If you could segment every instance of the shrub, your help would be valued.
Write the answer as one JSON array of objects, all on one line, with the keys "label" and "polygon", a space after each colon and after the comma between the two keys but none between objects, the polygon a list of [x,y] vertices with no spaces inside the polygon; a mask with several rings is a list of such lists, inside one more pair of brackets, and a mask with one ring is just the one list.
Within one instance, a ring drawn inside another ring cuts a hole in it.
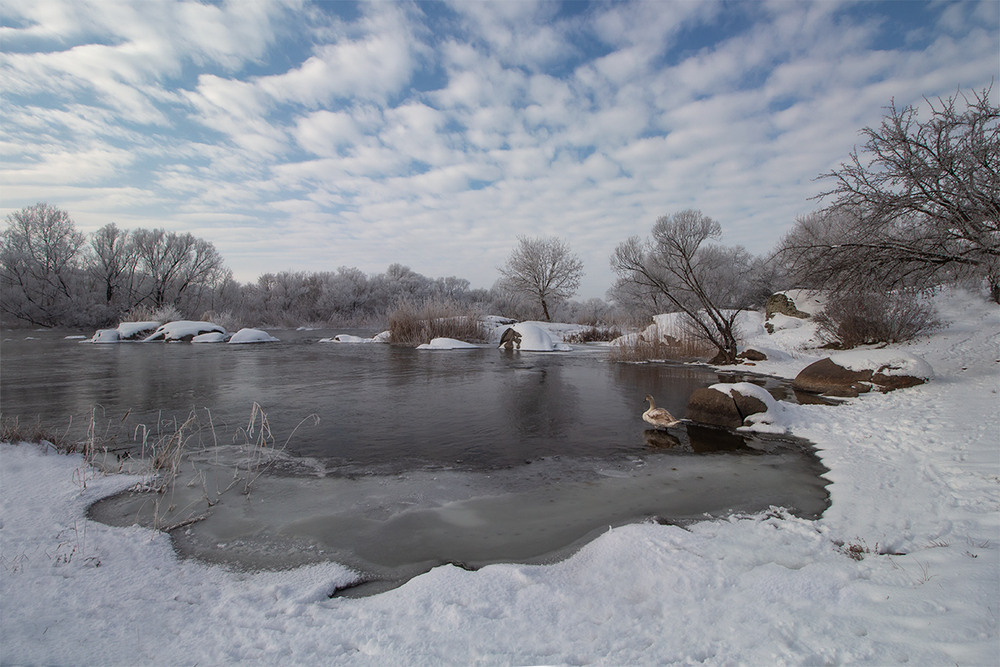
[{"label": "shrub", "polygon": [[905,291],[887,293],[874,291],[838,294],[831,298],[822,312],[815,316],[819,335],[826,343],[838,343],[842,348],[849,349],[859,345],[883,343],[896,343],[909,340],[937,326],[932,307],[915,292]]},{"label": "shrub", "polygon": [[398,301],[396,308],[389,314],[389,324],[390,340],[391,344],[415,346],[430,342],[433,338],[442,337],[452,338],[470,342],[486,342],[486,333],[479,315],[450,301],[434,299],[428,300],[418,304],[411,300],[406,299]]},{"label": "shrub", "polygon": [[623,335],[617,327],[605,327],[591,326],[588,328],[568,335],[564,337],[565,342],[582,344],[592,342],[608,342],[619,338]]}]

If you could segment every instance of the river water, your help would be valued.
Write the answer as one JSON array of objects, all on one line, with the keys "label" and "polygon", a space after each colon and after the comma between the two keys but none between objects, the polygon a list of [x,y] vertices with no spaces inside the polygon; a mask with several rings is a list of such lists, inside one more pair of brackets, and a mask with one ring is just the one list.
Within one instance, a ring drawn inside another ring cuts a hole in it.
[{"label": "river water", "polygon": [[[620,364],[607,361],[605,347],[582,345],[567,353],[511,353],[487,347],[471,350],[425,351],[374,344],[339,344],[319,340],[345,331],[272,331],[282,342],[256,345],[133,343],[95,345],[66,338],[67,332],[4,331],[1,350],[0,407],[4,415],[83,437],[90,424],[112,451],[103,461],[112,468],[149,451],[149,443],[189,418],[187,454],[175,484],[163,494],[128,493],[100,502],[91,509],[91,517],[115,525],[143,524],[168,527],[199,518],[170,532],[180,554],[247,568],[286,567],[327,559],[343,562],[383,585],[394,585],[443,562],[475,567],[496,562],[546,563],[566,556],[608,527],[643,520],[678,522],[782,506],[803,517],[818,517],[829,503],[821,464],[809,444],[789,438],[741,437],[727,431],[684,425],[665,433],[649,430],[641,418],[646,393],[681,418],[693,389],[725,380],[708,368],[659,364]],[[252,446],[264,418],[271,435],[263,454]],[[254,403],[262,409],[247,435]],[[769,380],[771,392],[784,397],[784,388]],[[146,434],[146,448],[134,443]]]}]

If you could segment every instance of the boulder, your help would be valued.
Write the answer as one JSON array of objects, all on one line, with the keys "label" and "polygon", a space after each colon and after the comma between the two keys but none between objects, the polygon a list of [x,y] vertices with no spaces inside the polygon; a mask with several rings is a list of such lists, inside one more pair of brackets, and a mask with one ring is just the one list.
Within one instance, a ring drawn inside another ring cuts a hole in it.
[{"label": "boulder", "polygon": [[794,390],[840,397],[855,397],[874,388],[882,392],[923,384],[933,376],[933,371],[925,361],[915,356],[890,350],[859,350],[836,354],[813,363],[801,370],[793,382]]},{"label": "boulder", "polygon": [[743,425],[746,418],[751,415],[768,411],[773,399],[763,388],[747,383],[720,383],[709,387],[696,389],[690,397],[686,412],[686,418],[691,421],[703,424],[728,428],[737,428]]},{"label": "boulder", "polygon": [[733,398],[728,395],[707,387],[695,389],[690,397],[686,412],[686,419],[699,423],[732,428],[743,426],[743,417],[740,413]]},{"label": "boulder", "polygon": [[766,354],[757,350],[749,348],[737,354],[737,358],[743,359],[749,361],[763,361],[767,360]]},{"label": "boulder", "polygon": [[805,319],[810,317],[809,313],[804,312],[797,309],[793,300],[783,293],[778,293],[770,295],[765,304],[765,319],[768,320],[776,313],[796,318]]}]

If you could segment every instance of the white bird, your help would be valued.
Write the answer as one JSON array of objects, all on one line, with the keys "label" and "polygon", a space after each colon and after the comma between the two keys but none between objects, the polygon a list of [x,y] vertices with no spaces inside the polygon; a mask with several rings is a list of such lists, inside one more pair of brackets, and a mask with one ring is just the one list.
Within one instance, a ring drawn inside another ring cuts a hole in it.
[{"label": "white bird", "polygon": [[665,429],[669,427],[675,426],[683,421],[676,418],[667,410],[663,408],[656,408],[652,395],[646,395],[645,400],[649,402],[649,409],[642,414],[642,419],[653,426],[658,429]]}]

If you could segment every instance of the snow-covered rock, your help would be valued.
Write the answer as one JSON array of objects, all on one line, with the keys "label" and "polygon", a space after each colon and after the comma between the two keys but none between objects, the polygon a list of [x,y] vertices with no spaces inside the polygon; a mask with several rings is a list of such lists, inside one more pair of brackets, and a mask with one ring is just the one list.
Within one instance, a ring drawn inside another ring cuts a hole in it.
[{"label": "snow-covered rock", "polygon": [[870,390],[873,386],[883,392],[922,384],[934,377],[933,370],[927,362],[920,358],[898,350],[878,349],[874,350],[854,350],[838,353],[819,360],[803,368],[794,379],[793,386],[797,390],[834,396],[853,397]]},{"label": "snow-covered rock", "polygon": [[500,347],[520,351],[539,351],[543,352],[560,351],[572,351],[572,347],[553,338],[542,323],[534,322],[522,322],[513,325],[506,330],[501,338]]},{"label": "snow-covered rock", "polygon": [[196,336],[190,341],[193,343],[222,343],[226,342],[226,334],[218,332],[211,332]]},{"label": "snow-covered rock", "polygon": [[337,334],[336,336],[320,339],[320,341],[325,343],[330,342],[350,344],[363,344],[376,342],[375,338],[368,338],[347,334]]},{"label": "snow-covered rock", "polygon": [[744,425],[746,419],[751,415],[766,412],[774,407],[777,403],[767,390],[751,382],[713,384],[709,387],[696,389],[690,396],[685,418],[696,422],[730,428],[737,428]]},{"label": "snow-covered rock", "polygon": [[258,343],[279,342],[279,340],[266,332],[259,329],[251,328],[242,328],[229,340],[229,344],[243,344]]},{"label": "snow-covered rock", "polygon": [[207,333],[217,332],[225,334],[226,330],[221,326],[207,322],[199,321],[185,321],[181,320],[167,323],[160,326],[149,336],[142,340],[146,342],[162,340],[167,342],[190,341],[196,336]]},{"label": "snow-covered rock", "polygon": [[88,342],[101,344],[114,343],[120,342],[121,338],[118,329],[102,329],[97,331]]},{"label": "snow-covered rock", "polygon": [[456,339],[444,337],[433,338],[429,343],[419,345],[416,349],[425,350],[446,350],[469,349],[479,349],[477,345]]}]

